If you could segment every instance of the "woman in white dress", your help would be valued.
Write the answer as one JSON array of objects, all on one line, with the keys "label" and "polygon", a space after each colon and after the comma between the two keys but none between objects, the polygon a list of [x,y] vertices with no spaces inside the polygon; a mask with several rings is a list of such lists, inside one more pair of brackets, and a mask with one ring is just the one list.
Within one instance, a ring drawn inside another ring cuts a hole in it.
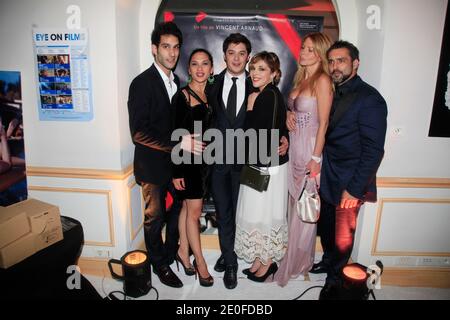
[{"label": "woman in white dress", "polygon": [[[287,245],[287,220],[286,216],[287,208],[287,169],[288,155],[280,156],[276,154],[272,159],[279,160],[269,164],[270,179],[267,191],[259,192],[241,183],[238,200],[236,218],[236,228],[235,251],[238,257],[252,264],[251,268],[243,270],[250,280],[261,282],[265,281],[267,277],[274,274],[277,269],[276,261],[280,261],[284,256]],[[255,129],[257,133],[258,143],[256,144],[258,148],[265,143],[270,157],[271,135],[271,129],[278,130],[279,137],[287,135],[286,121],[286,108],[282,94],[276,86],[281,78],[280,63],[276,54],[264,51],[254,55],[249,64],[250,75],[253,85],[258,91],[249,95],[244,130]],[[262,163],[261,158],[254,164],[259,167],[266,167],[268,163]],[[273,127],[273,116],[276,107],[275,127]],[[261,129],[267,130],[267,135],[261,135]],[[256,154],[260,154],[259,149]]]}]

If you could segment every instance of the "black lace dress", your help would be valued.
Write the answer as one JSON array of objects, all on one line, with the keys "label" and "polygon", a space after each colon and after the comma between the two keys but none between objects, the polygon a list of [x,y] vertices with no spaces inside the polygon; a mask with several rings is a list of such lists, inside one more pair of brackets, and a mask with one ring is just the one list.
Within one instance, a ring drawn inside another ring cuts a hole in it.
[{"label": "black lace dress", "polygon": [[[210,128],[212,120],[212,112],[210,106],[198,96],[187,85],[177,93],[172,101],[175,111],[175,128],[182,128],[186,129],[191,133],[201,133],[199,132],[194,132],[194,121],[201,122],[202,127],[201,134]],[[182,163],[174,166],[173,178],[184,178],[185,186],[185,190],[181,191],[177,191],[181,199],[201,199],[205,196],[208,187],[209,167],[201,158],[201,156],[195,156],[188,153],[190,160],[189,164]],[[191,96],[201,103],[193,106],[190,106]],[[188,99],[183,92],[185,88],[188,93]],[[180,155],[186,156],[185,151],[181,151]]]}]

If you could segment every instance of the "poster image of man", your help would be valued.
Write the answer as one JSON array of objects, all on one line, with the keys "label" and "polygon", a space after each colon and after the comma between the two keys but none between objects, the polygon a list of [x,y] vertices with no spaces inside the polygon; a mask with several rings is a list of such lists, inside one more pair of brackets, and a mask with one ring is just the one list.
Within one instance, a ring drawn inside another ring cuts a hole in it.
[{"label": "poster image of man", "polygon": [[69,64],[69,55],[58,55],[57,54],[55,63],[61,65],[65,65]]},{"label": "poster image of man", "polygon": [[[252,47],[252,52],[259,52],[265,50],[275,52],[282,62],[281,67],[282,78],[278,87],[286,98],[288,93],[297,67],[298,56],[301,43],[301,37],[312,32],[321,32],[323,28],[323,17],[309,17],[287,16],[281,20],[278,18],[274,19],[267,15],[251,15],[243,17],[232,14],[208,15],[199,23],[196,19],[196,15],[189,13],[175,13],[174,20],[182,32],[183,36],[190,39],[183,46],[183,51],[190,52],[196,48],[205,48],[209,50],[213,57],[223,57],[222,42],[230,33],[240,32],[250,40]],[[175,71],[182,83],[188,79],[187,55],[181,55]],[[214,69],[221,70],[225,69],[225,63],[218,59]]]},{"label": "poster image of man", "polygon": [[71,88],[70,83],[57,83],[55,84],[56,94],[71,94]]},{"label": "poster image of man", "polygon": [[43,68],[39,70],[39,81],[42,82],[54,82],[55,72],[56,71],[52,68]]},{"label": "poster image of man", "polygon": [[60,96],[56,96],[56,103],[58,106],[58,108],[72,108],[72,96],[68,95],[58,95]]},{"label": "poster image of man", "polygon": [[42,65],[43,64],[54,64],[56,60],[56,56],[54,55],[37,55],[38,63]]},{"label": "poster image of man", "polygon": [[41,95],[41,102],[43,106],[46,105],[47,105],[48,108],[48,105],[54,105],[55,103],[55,96],[49,95]]},{"label": "poster image of man", "polygon": [[70,69],[60,68],[56,70],[56,76],[59,77],[69,77],[70,75]]},{"label": "poster image of man", "polygon": [[55,92],[55,87],[54,83],[48,82],[41,82],[39,83],[40,87],[40,93],[43,94],[54,94]]}]

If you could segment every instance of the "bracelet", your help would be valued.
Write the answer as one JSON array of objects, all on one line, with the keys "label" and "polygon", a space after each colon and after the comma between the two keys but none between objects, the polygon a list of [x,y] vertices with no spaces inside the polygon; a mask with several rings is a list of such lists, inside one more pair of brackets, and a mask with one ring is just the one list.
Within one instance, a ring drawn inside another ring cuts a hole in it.
[{"label": "bracelet", "polygon": [[313,160],[317,163],[321,163],[322,159],[323,158],[319,157],[313,155],[311,156],[312,160]]}]

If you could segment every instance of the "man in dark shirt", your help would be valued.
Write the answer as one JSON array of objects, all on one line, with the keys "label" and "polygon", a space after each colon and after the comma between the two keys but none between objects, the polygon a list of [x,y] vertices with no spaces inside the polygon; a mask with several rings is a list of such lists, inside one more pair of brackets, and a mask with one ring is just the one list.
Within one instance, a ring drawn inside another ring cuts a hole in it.
[{"label": "man in dark shirt", "polygon": [[357,218],[360,207],[366,201],[376,202],[376,173],[384,154],[384,146],[386,130],[387,107],[385,101],[378,91],[363,81],[356,73],[359,66],[359,51],[354,45],[345,41],[336,41],[327,52],[330,73],[336,86],[336,92],[333,102],[323,155],[323,161],[321,173],[320,193],[322,202],[320,218],[318,224],[318,232],[324,252],[321,262],[313,266],[312,273],[328,272],[326,283],[320,294],[320,299],[338,298],[337,294],[342,283],[342,269],[347,263],[353,249]]},{"label": "man in dark shirt", "polygon": [[[226,69],[216,76],[212,87],[208,92],[208,101],[213,108],[214,116],[214,127],[221,131],[225,140],[227,130],[243,129],[247,106],[247,99],[253,88],[245,68],[249,60],[251,51],[251,44],[247,37],[239,33],[229,34],[223,43],[223,50]],[[211,175],[211,188],[216,210],[221,254],[213,269],[218,272],[225,272],[223,279],[226,288],[231,289],[237,287],[237,257],[234,251],[234,245],[236,229],[236,210],[239,191],[242,164],[232,163],[226,163],[226,154],[233,154],[235,160],[237,152],[235,143],[234,149],[228,150],[228,145],[223,146],[224,163],[217,163],[213,165]],[[281,155],[286,154],[288,147],[287,138],[282,138],[282,144],[278,150]]]},{"label": "man in dark shirt", "polygon": [[[171,270],[170,265],[174,260],[178,247],[178,218],[180,206],[175,200],[170,213],[166,215],[165,198],[168,190],[173,187],[171,183],[172,174],[171,167],[171,150],[179,141],[170,141],[173,128],[172,122],[171,100],[179,85],[178,77],[171,72],[178,60],[182,37],[181,32],[173,22],[159,24],[152,33],[152,52],[155,63],[135,78],[130,85],[128,104],[130,131],[135,148],[134,163],[134,173],[137,183],[141,186],[145,204],[144,234],[146,246],[153,269],[163,284],[173,287],[183,287],[182,281]],[[200,155],[203,149],[203,142],[193,139],[193,135],[182,136],[181,149]],[[163,244],[161,233],[164,223],[166,224],[166,238]]]}]

